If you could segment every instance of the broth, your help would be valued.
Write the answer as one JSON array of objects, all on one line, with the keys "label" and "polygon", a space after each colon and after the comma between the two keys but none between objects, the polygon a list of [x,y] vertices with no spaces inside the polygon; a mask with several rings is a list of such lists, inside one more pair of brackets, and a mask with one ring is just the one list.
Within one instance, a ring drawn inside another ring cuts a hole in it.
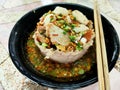
[{"label": "broth", "polygon": [[28,38],[26,46],[26,54],[29,61],[32,65],[33,68],[34,66],[34,69],[38,71],[38,72],[47,76],[52,76],[54,78],[64,78],[63,81],[68,80],[66,81],[71,80],[69,81],[75,80],[72,78],[77,77],[79,77],[79,79],[83,79],[84,76],[87,76],[85,74],[91,71],[92,68],[95,64],[96,63],[95,58],[96,54],[95,56],[95,44],[89,48],[87,52],[83,57],[76,61],[72,63],[68,63],[66,64],[55,62],[51,60],[47,59],[44,59],[44,57],[40,52],[40,51],[37,46],[36,46],[32,37],[34,32],[32,32]]}]

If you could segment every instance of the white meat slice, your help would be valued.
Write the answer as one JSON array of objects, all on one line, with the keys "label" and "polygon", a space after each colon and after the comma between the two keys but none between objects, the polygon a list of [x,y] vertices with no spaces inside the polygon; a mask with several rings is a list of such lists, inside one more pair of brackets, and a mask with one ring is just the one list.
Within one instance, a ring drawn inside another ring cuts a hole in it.
[{"label": "white meat slice", "polygon": [[72,15],[76,18],[76,20],[83,24],[87,25],[89,21],[85,15],[81,12],[77,10],[73,10],[75,11],[72,11]]},{"label": "white meat slice", "polygon": [[89,29],[86,25],[82,24],[81,23],[78,27],[74,27],[73,31],[74,30],[76,33],[80,33],[78,32],[89,30]]},{"label": "white meat slice", "polygon": [[34,33],[34,38],[33,36],[35,43],[40,50],[41,52],[45,57],[46,58],[47,58],[60,63],[68,63],[73,62],[77,60],[83,56],[87,51],[89,48],[89,47],[93,45],[93,39],[95,36],[94,32],[91,38],[87,43],[83,45],[83,49],[81,51],[75,50],[76,51],[65,52],[57,50],[53,50],[53,48],[48,49],[40,45],[38,39],[37,40],[38,36],[35,34]]},{"label": "white meat slice", "polygon": [[44,22],[44,25],[48,25],[46,24],[50,23],[51,19],[52,16],[54,20],[55,19],[56,21],[56,18],[54,14],[48,14],[45,18],[43,22]]},{"label": "white meat slice", "polygon": [[45,37],[43,35],[42,36],[38,30],[34,33],[33,38],[36,37],[37,40],[43,43],[47,42],[45,41]]},{"label": "white meat slice", "polygon": [[51,23],[50,23],[46,25],[46,35],[50,37],[52,43],[57,43],[64,46],[68,45],[70,42],[69,35],[68,34],[64,35],[63,32],[65,30],[63,30],[57,26]]},{"label": "white meat slice", "polygon": [[68,63],[73,62],[77,60],[83,56],[87,51],[89,47],[93,45],[93,40],[92,39],[88,42],[86,42],[88,43],[84,45],[82,50],[80,51],[77,50],[73,52],[74,51],[68,52],[64,52],[56,50],[53,50],[53,48],[49,49],[46,48],[40,45],[36,38],[38,37],[34,37],[35,44],[37,45],[43,55],[45,55],[45,58],[47,58],[60,63]]},{"label": "white meat slice", "polygon": [[68,11],[67,9],[59,6],[57,6],[54,10],[53,12],[56,14],[61,14],[67,16],[69,12]]},{"label": "white meat slice", "polygon": [[70,20],[70,16],[68,16],[67,15],[66,20],[68,23],[72,23],[71,18]]}]

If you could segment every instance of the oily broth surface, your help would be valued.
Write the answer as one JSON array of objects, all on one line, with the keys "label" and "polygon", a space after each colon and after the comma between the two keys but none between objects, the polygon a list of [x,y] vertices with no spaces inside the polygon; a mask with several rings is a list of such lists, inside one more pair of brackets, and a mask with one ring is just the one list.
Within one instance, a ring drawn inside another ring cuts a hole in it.
[{"label": "oily broth surface", "polygon": [[95,45],[91,46],[86,54],[80,59],[75,62],[66,64],[58,63],[48,59],[44,59],[44,57],[40,52],[40,51],[37,46],[36,46],[34,42],[33,35],[34,31],[33,31],[28,38],[26,45],[26,53],[28,61],[29,61],[34,69],[41,74],[45,74],[44,75],[53,77],[54,79],[58,81],[58,80],[61,81],[74,81],[76,76],[77,77],[79,77],[75,79],[81,79],[85,78],[87,73],[93,73],[92,69],[95,65],[96,64],[95,53]]}]

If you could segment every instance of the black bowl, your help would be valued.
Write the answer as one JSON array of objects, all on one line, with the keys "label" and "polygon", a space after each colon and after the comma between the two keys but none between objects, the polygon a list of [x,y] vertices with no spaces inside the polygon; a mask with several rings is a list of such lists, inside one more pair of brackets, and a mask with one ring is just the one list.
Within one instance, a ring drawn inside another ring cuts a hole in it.
[{"label": "black bowl", "polygon": [[[25,55],[25,49],[24,49],[26,41],[30,33],[35,29],[36,25],[36,24],[39,20],[39,19],[42,15],[50,10],[52,10],[57,6],[59,6],[66,7],[66,8],[74,10],[75,9],[79,10],[84,13],[87,17],[89,19],[93,21],[93,10],[87,7],[76,4],[60,3],[62,4],[53,4],[45,6],[40,7],[31,11],[26,14],[17,22],[12,30],[9,40],[9,52],[11,57],[14,64],[21,73],[34,81],[40,84],[41,85],[53,88],[62,88],[73,89],[87,86],[88,85],[92,84],[96,82],[97,82],[97,71],[91,75],[88,75],[87,78],[81,81],[82,80],[78,80],[69,82],[58,82],[51,79],[43,75],[39,76],[41,75],[36,74],[32,68],[25,64],[27,59]],[[109,71],[111,71],[115,64],[119,54],[119,43],[118,36],[115,30],[109,21],[103,16],[102,15],[102,20],[104,32],[106,46],[108,61],[109,67]]]}]

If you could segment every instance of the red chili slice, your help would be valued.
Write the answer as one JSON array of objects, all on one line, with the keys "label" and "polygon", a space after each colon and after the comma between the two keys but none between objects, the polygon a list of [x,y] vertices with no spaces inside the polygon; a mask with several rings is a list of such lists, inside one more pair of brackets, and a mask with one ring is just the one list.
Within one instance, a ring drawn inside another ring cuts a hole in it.
[{"label": "red chili slice", "polygon": [[58,34],[51,34],[54,36],[58,36]]},{"label": "red chili slice", "polygon": [[92,30],[88,30],[84,35],[83,38],[84,36],[87,40],[87,42],[90,41],[91,38],[93,34],[93,31]]}]

